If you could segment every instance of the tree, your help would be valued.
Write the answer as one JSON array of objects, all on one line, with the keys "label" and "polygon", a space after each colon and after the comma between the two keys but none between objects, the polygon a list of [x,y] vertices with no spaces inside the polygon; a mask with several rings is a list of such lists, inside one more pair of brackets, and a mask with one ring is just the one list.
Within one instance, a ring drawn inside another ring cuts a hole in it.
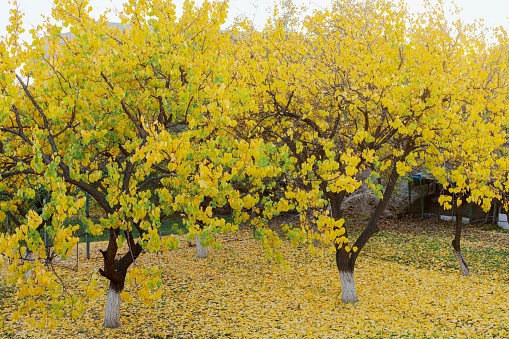
[{"label": "tree", "polygon": [[[6,146],[2,155],[2,176],[23,175],[26,183],[19,187],[2,187],[5,193],[23,198],[32,196],[33,187],[39,185],[52,195],[39,214],[31,210],[14,235],[0,235],[0,252],[6,252],[10,262],[9,269],[16,282],[19,255],[29,249],[43,258],[38,230],[45,220],[52,220],[43,228],[55,239],[55,252],[63,257],[79,240],[72,234],[79,226],[65,223],[84,205],[86,192],[105,214],[98,222],[82,219],[91,234],[109,233],[108,246],[103,252],[104,266],[98,272],[109,281],[104,327],[120,327],[120,302],[128,269],[143,251],[153,252],[178,246],[178,239],[171,237],[160,238],[161,215],[184,214],[184,223],[190,232],[206,239],[211,233],[233,231],[246,216],[241,208],[249,208],[254,198],[248,193],[241,195],[231,182],[245,180],[245,170],[262,170],[270,164],[263,162],[263,149],[274,154],[274,150],[263,146],[256,150],[257,142],[238,143],[227,132],[245,96],[241,88],[225,90],[231,82],[232,34],[220,30],[226,16],[227,4],[204,2],[199,8],[189,1],[184,2],[183,15],[177,19],[174,5],[165,1],[127,1],[121,12],[122,26],[109,25],[105,16],[95,19],[91,17],[88,1],[68,0],[55,3],[51,19],[33,31],[31,45],[20,43],[16,37],[22,28],[21,13],[14,8],[8,35],[0,43],[1,92],[0,139]],[[29,283],[19,280],[22,286],[33,286],[32,292],[21,295],[31,299],[35,292],[58,297],[61,290],[56,278],[35,260],[36,278]],[[237,213],[232,224],[213,215],[212,209],[229,203]],[[141,293],[147,298],[158,298],[160,282],[146,279],[157,288],[150,292],[147,284]],[[68,27],[72,35],[62,35],[62,27]],[[8,246],[17,251],[7,252]]]},{"label": "tree", "polygon": [[[300,28],[287,29],[287,12],[283,21],[276,15],[260,33],[251,30],[243,42],[249,55],[242,59],[257,66],[244,66],[253,70],[246,78],[259,98],[258,108],[250,113],[242,124],[245,137],[255,134],[290,150],[295,165],[282,180],[285,197],[264,214],[267,218],[284,210],[296,209],[300,214],[300,228],[287,229],[289,236],[308,245],[311,251],[316,251],[315,240],[326,242],[334,248],[341,281],[343,302],[357,302],[357,297],[353,273],[358,255],[367,242],[378,230],[378,221],[400,177],[409,172],[438,134],[434,131],[450,131],[452,126],[458,126],[456,111],[449,108],[461,103],[464,98],[461,92],[474,74],[469,73],[470,60],[465,57],[467,39],[455,39],[446,28],[448,24],[443,11],[439,7],[419,16],[411,16],[404,6],[382,1],[340,1],[330,10],[319,11],[308,17]],[[342,201],[362,185],[370,187],[380,198],[380,202],[358,238],[351,243],[342,213]],[[470,38],[475,39],[469,31],[462,32]],[[440,135],[446,139],[447,132]]]},{"label": "tree", "polygon": [[431,174],[436,177],[446,193],[439,198],[439,202],[447,209],[454,209],[456,217],[454,237],[452,242],[453,250],[463,275],[470,275],[469,269],[461,250],[462,215],[461,211],[463,202],[474,203],[489,211],[494,199],[502,200],[504,189],[503,183],[507,177],[507,164],[505,148],[507,137],[507,120],[505,110],[507,106],[507,80],[504,61],[508,56],[505,34],[501,31],[495,35],[499,42],[489,45],[484,39],[471,39],[482,34],[478,27],[457,22],[455,26],[457,33],[456,40],[464,40],[460,43],[465,47],[464,55],[469,59],[468,78],[456,84],[459,90],[453,105],[448,105],[448,110],[455,122],[446,129],[432,131],[429,144],[421,159]]}]

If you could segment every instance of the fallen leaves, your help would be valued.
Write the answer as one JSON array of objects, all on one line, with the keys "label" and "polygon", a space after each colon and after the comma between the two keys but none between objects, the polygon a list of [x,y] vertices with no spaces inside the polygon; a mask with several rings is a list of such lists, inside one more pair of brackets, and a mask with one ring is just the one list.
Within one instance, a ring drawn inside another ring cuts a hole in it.
[{"label": "fallen leaves", "polygon": [[[101,326],[108,282],[100,279],[97,287],[100,297],[89,302],[82,316],[74,319],[64,317],[54,330],[31,329],[26,324],[31,320],[23,317],[15,321],[12,316],[18,302],[9,287],[2,284],[0,291],[5,296],[0,303],[3,319],[2,336],[49,338],[90,338],[97,337],[120,338],[278,338],[440,338],[497,338],[509,336],[509,275],[504,267],[491,266],[486,269],[476,269],[482,263],[483,257],[466,257],[472,265],[474,275],[466,278],[459,275],[452,255],[443,259],[439,253],[448,253],[450,244],[446,224],[442,224],[443,231],[426,230],[418,236],[401,225],[388,227],[372,240],[359,259],[355,277],[360,302],[354,305],[341,303],[339,277],[332,257],[311,257],[305,248],[296,248],[284,241],[281,248],[289,266],[287,270],[264,259],[262,246],[253,239],[251,230],[247,230],[222,238],[222,249],[211,249],[209,259],[196,259],[195,249],[185,247],[163,254],[146,254],[140,258],[139,267],[160,266],[164,284],[161,299],[148,305],[143,303],[132,283],[125,285],[133,302],[123,302],[121,314],[122,328],[108,331]],[[75,279],[89,279],[100,262],[99,255],[88,261],[81,258]],[[465,246],[475,253],[476,241],[483,243],[482,232],[472,230],[467,234]],[[424,251],[412,253],[410,249],[419,242],[422,248],[440,247],[430,254],[440,256],[427,267],[426,263],[430,258]],[[507,255],[507,246],[493,245],[499,249],[492,256]],[[406,261],[398,262],[389,254],[412,258]],[[450,268],[439,265],[450,259]],[[488,240],[495,236],[490,231]],[[386,251],[387,256],[377,257]]]}]

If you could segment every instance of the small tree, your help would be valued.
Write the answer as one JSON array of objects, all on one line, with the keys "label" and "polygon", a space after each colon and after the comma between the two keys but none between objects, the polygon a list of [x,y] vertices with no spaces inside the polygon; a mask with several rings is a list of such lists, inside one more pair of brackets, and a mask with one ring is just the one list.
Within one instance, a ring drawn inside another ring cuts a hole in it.
[{"label": "small tree", "polygon": [[464,202],[476,204],[488,212],[494,199],[501,199],[507,176],[507,164],[505,148],[507,137],[507,119],[505,109],[508,103],[507,91],[508,81],[503,60],[508,58],[507,42],[503,34],[497,34],[498,44],[488,44],[485,40],[473,38],[479,35],[477,26],[456,22],[454,27],[459,33],[457,39],[465,47],[469,64],[467,81],[461,81],[456,84],[458,91],[445,107],[446,113],[454,117],[453,123],[448,123],[448,128],[431,130],[427,147],[422,156],[422,161],[433,176],[437,178],[448,194],[440,197],[439,202],[447,209],[454,209],[456,218],[454,236],[452,243],[453,249],[463,276],[470,274],[466,261],[461,251],[462,213],[462,206]]}]

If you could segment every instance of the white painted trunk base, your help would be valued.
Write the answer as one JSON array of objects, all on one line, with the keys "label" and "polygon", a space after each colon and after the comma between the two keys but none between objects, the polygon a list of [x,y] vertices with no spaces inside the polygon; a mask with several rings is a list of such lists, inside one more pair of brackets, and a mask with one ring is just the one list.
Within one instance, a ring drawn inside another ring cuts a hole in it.
[{"label": "white painted trunk base", "polygon": [[468,266],[461,252],[459,251],[454,250],[454,253],[457,259],[461,272],[463,276],[468,276],[470,275]]},{"label": "white painted trunk base", "polygon": [[121,301],[120,292],[116,291],[110,287],[108,293],[106,304],[104,319],[104,327],[109,328],[116,328],[120,327],[120,309]]},{"label": "white painted trunk base", "polygon": [[358,302],[355,283],[354,280],[354,276],[353,272],[342,271],[344,272],[340,272],[340,278],[342,295],[342,299],[343,303],[354,303]]},{"label": "white painted trunk base", "polygon": [[195,236],[196,245],[197,253],[197,258],[207,258],[208,256],[208,249],[205,245],[204,247],[201,242],[202,238],[198,236]]},{"label": "white painted trunk base", "polygon": [[[24,259],[30,262],[35,261],[35,254],[32,252],[27,252],[25,255]],[[28,281],[30,278],[32,274],[32,270],[28,270],[25,274],[25,279]]]}]

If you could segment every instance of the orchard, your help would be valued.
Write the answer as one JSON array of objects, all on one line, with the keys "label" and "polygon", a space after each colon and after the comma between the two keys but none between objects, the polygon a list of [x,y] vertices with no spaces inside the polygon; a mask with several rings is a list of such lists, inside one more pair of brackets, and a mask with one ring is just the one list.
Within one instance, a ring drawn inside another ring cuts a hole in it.
[{"label": "orchard", "polygon": [[[507,258],[509,254],[508,235],[460,225],[462,206],[469,203],[489,212],[495,202],[506,208],[509,185],[507,147],[509,120],[509,39],[503,27],[493,29],[452,19],[442,4],[425,3],[426,11],[412,13],[405,3],[386,0],[337,0],[328,7],[304,14],[291,0],[277,1],[267,22],[260,28],[247,19],[228,20],[228,2],[184,2],[181,12],[168,0],[128,0],[118,12],[120,23],[110,23],[106,13],[95,18],[88,0],[54,0],[51,16],[29,31],[30,44],[20,37],[27,32],[23,12],[15,0],[10,5],[10,23],[0,41],[0,284],[3,337],[100,337],[104,327],[108,337],[335,337],[509,337]],[[382,219],[391,197],[416,171],[434,178],[441,189],[438,204],[457,213],[455,227],[439,221],[399,221]],[[345,216],[345,200],[362,189],[376,197],[377,204],[364,220]],[[95,240],[84,245],[83,236]]]}]

